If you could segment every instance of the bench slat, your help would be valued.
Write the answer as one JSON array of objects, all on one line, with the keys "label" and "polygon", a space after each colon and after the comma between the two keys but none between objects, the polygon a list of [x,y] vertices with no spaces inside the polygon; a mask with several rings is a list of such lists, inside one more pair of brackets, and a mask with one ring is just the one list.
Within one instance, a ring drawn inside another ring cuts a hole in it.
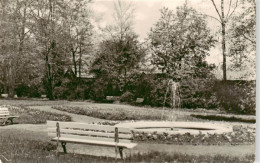
[{"label": "bench slat", "polygon": [[8,111],[8,108],[2,107],[0,107],[0,111]]},{"label": "bench slat", "polygon": [[[113,133],[100,132],[90,131],[79,130],[67,129],[62,129],[64,128],[60,129],[61,134],[64,133],[68,134],[72,134],[81,135],[79,134],[86,135],[96,136],[105,137],[110,137],[112,138],[116,135]],[[129,134],[119,134],[119,138],[128,139],[132,138],[131,137],[131,135]],[[48,128],[48,132],[55,133],[56,133],[56,128]]]},{"label": "bench slat", "polygon": [[[66,138],[70,138],[80,140],[98,141],[109,142],[114,142],[114,138],[97,137],[89,136],[72,135],[70,134],[62,134],[61,132],[61,137]],[[120,139],[119,142],[130,143],[131,143],[131,140],[127,139]],[[52,137],[57,137],[56,133],[48,133],[48,136],[54,138]]]},{"label": "bench slat", "polygon": [[[97,145],[101,146],[116,147],[114,146],[125,148],[132,148],[136,146],[138,144],[132,143],[121,143],[121,142],[116,144],[115,142],[107,142],[95,140],[87,140],[71,138],[64,137],[61,137],[60,136],[59,141],[63,142],[72,143],[87,144],[92,145]],[[51,140],[53,141],[57,141],[57,137],[56,137]]]},{"label": "bench slat", "polygon": [[7,111],[0,111],[0,114],[9,114],[11,112]]},{"label": "bench slat", "polygon": [[[59,122],[60,129],[64,128],[68,128],[83,129],[93,130],[100,131],[114,132],[115,128],[114,126],[104,125],[88,124],[84,123],[70,122]],[[130,129],[128,128],[126,128],[118,127],[118,131],[122,133],[130,133]],[[54,127],[54,128],[56,127],[56,123],[58,123],[55,121],[47,121],[47,125],[50,127]]]},{"label": "bench slat", "polygon": [[0,110],[0,113],[11,113],[8,111],[4,110]]},{"label": "bench slat", "polygon": [[9,116],[11,114],[0,114],[0,117],[5,116]]}]

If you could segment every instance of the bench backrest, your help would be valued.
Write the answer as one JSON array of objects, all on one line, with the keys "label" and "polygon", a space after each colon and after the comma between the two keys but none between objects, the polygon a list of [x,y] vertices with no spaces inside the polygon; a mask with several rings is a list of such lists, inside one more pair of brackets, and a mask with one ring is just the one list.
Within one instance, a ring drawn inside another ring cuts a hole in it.
[{"label": "bench backrest", "polygon": [[115,141],[120,142],[131,142],[132,136],[131,132],[129,128],[125,128],[106,125],[101,125],[84,123],[70,122],[47,121],[48,129],[48,135],[51,137],[57,137],[57,132],[59,129],[60,137],[64,137],[80,139],[96,140],[100,141],[104,141],[115,142]]},{"label": "bench backrest", "polygon": [[9,116],[10,114],[8,108],[4,107],[0,107],[0,118],[4,118]]},{"label": "bench backrest", "polygon": [[106,96],[106,100],[113,101],[119,100],[120,97],[118,96]]},{"label": "bench backrest", "polygon": [[144,100],[144,98],[137,98],[136,101],[136,103],[142,103]]}]

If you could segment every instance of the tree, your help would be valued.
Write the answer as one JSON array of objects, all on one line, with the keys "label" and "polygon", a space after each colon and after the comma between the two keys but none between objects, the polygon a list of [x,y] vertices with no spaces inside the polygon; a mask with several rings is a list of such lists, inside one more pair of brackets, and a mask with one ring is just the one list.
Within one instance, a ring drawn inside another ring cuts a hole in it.
[{"label": "tree", "polygon": [[98,77],[100,77],[107,81],[110,80],[114,84],[120,87],[121,91],[126,91],[129,78],[134,70],[138,68],[140,62],[145,54],[144,49],[141,45],[138,40],[138,36],[134,33],[132,29],[133,23],[133,8],[132,4],[118,0],[118,1],[114,3],[114,24],[108,26],[104,29],[104,33],[107,37],[101,42],[98,54],[93,64],[92,71],[96,73]]},{"label": "tree", "polygon": [[123,92],[127,89],[127,83],[129,80],[129,78],[134,71],[135,70],[139,68],[139,64],[142,59],[144,55],[144,50],[140,45],[135,34],[131,36],[124,37],[124,41],[120,40],[116,40],[112,39],[108,40],[104,40],[100,45],[100,49],[94,62],[93,61],[92,72],[93,72],[98,76],[96,77],[101,77],[108,81],[111,81],[111,83],[115,84],[120,87]]},{"label": "tree", "polygon": [[[40,47],[39,50],[40,56],[45,63],[45,70],[44,77],[43,81],[47,95],[50,99],[54,99],[54,88],[58,86],[62,83],[62,79],[66,70],[70,65],[71,61],[73,63],[75,72],[73,73],[77,74],[77,60],[76,53],[79,53],[81,58],[84,50],[77,50],[84,48],[83,44],[86,39],[87,33],[90,25],[88,17],[83,17],[88,14],[88,11],[84,10],[89,2],[90,1],[78,0],[71,1],[55,0],[46,0],[44,1],[35,1],[31,10],[31,14],[34,19],[34,28],[33,26],[34,35]],[[72,56],[71,58],[70,52],[72,52]],[[82,66],[79,66],[81,70]],[[81,64],[81,61],[78,62]]]},{"label": "tree", "polygon": [[71,59],[75,76],[77,76],[81,77],[82,67],[84,59],[83,55],[87,56],[89,51],[90,54],[90,47],[92,47],[92,41],[93,27],[90,21],[90,17],[91,11],[88,7],[88,5],[89,1],[83,0],[79,0],[77,1],[69,1],[67,5],[63,7],[65,8],[64,13],[64,23],[63,25],[66,31],[67,37],[67,43],[68,51],[71,51],[72,59]]},{"label": "tree", "polygon": [[163,8],[161,11],[161,16],[159,20],[151,31],[149,35],[149,40],[152,51],[153,58],[152,62],[158,69],[167,74],[171,77],[177,80],[188,77],[206,77],[210,70],[213,66],[207,64],[205,60],[206,56],[210,54],[209,53],[210,48],[214,46],[215,41],[210,33],[210,30],[207,28],[205,18],[199,14],[193,9],[184,4],[184,6],[177,8],[177,12],[175,13],[167,8]]},{"label": "tree", "polygon": [[[221,7],[220,12],[215,2],[215,0],[211,0],[212,4],[214,7],[218,15],[218,18],[212,17],[215,19],[221,24],[221,32],[222,40],[221,42],[222,46],[223,64],[223,80],[227,80],[227,76],[226,72],[227,70],[226,59],[227,55],[226,48],[226,32],[227,24],[232,16],[236,10],[238,6],[238,0],[237,0],[233,3],[232,4],[232,0],[229,0],[228,10],[226,14],[225,14],[224,10],[225,10],[224,6],[225,8],[224,0],[221,0]],[[232,10],[232,6],[234,6],[233,8]]]},{"label": "tree", "polygon": [[11,98],[15,93],[15,87],[24,83],[30,84],[34,83],[34,79],[39,77],[37,75],[37,68],[34,67],[37,65],[39,60],[35,57],[33,50],[33,40],[31,37],[30,22],[30,18],[28,13],[28,9],[31,4],[31,0],[10,0],[8,1],[0,1],[1,16],[0,23],[1,28],[0,33],[0,40],[1,51],[0,55],[1,59],[0,66],[2,71],[0,73],[1,77],[0,78],[2,84],[4,88],[3,91],[4,93],[8,93]]},{"label": "tree", "polygon": [[230,39],[230,55],[232,59],[233,66],[232,67],[233,69],[246,70],[246,73],[244,77],[255,77],[256,63],[256,4],[255,0],[244,0],[241,2],[242,8],[243,10],[234,16],[231,22],[231,27],[228,31],[228,35]]}]

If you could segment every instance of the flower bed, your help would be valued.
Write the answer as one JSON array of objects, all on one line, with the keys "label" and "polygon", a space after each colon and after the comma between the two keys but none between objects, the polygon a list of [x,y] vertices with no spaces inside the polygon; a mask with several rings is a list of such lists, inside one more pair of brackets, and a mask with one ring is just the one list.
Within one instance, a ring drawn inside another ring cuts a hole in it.
[{"label": "flower bed", "polygon": [[218,145],[229,144],[233,145],[244,144],[251,144],[255,143],[255,128],[242,126],[234,126],[233,128],[233,132],[229,133],[217,134],[202,134],[202,133],[195,135],[189,133],[181,134],[170,134],[166,132],[162,133],[152,132],[154,133],[149,133],[134,131],[133,134],[133,138],[134,142],[144,142],[149,143],[147,142],[157,143],[176,144],[181,145],[186,144],[199,145],[197,144],[204,145]]},{"label": "flower bed", "polygon": [[107,107],[101,108],[103,107],[87,106],[82,107],[72,106],[54,106],[51,108],[75,114],[84,115],[103,119],[110,120],[152,120],[169,119],[170,117],[170,111],[164,111],[164,115],[162,117],[162,112],[161,110],[151,109],[141,109],[143,108],[133,109],[134,108],[129,109],[123,108]]},{"label": "flower bed", "polygon": [[46,123],[47,120],[60,121],[71,121],[71,117],[69,115],[43,111],[22,106],[23,107],[9,106],[5,106],[8,107],[11,114],[12,115],[18,115],[19,117],[20,118],[15,118],[14,121],[15,123],[24,124],[37,124]]}]

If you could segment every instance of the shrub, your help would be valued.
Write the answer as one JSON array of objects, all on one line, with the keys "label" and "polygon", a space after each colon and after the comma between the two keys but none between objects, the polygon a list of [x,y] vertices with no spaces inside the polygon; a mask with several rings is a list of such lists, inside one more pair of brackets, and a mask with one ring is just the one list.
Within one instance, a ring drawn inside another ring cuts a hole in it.
[{"label": "shrub", "polygon": [[218,107],[218,102],[214,92],[213,93],[213,88],[215,81],[214,79],[190,79],[192,80],[188,80],[182,81],[180,85],[181,85],[180,91],[182,103],[182,107],[187,108],[200,108],[213,109]]},{"label": "shrub", "polygon": [[216,93],[217,98],[219,101],[222,108],[229,112],[244,114],[255,114],[256,103],[255,98],[256,92],[255,85],[255,81],[219,81],[215,83],[214,90]]},{"label": "shrub", "polygon": [[64,106],[54,106],[51,108],[55,109],[75,114],[84,115],[103,119],[110,120],[153,120],[170,119],[171,115],[170,111],[166,110],[164,111],[162,116],[162,111],[154,109],[150,109],[130,108],[132,109],[112,106],[113,107],[106,107],[86,106],[82,107]]},{"label": "shrub", "polygon": [[65,114],[60,114],[51,112],[41,111],[36,109],[32,109],[27,107],[20,107],[8,106],[9,110],[10,110],[11,114],[20,116],[18,117],[20,118],[15,118],[14,121],[19,123],[22,124],[37,124],[46,123],[47,120],[62,121],[71,121],[71,117]]},{"label": "shrub", "polygon": [[120,96],[120,102],[124,102],[133,103],[135,99],[134,94],[128,91],[126,92]]}]

